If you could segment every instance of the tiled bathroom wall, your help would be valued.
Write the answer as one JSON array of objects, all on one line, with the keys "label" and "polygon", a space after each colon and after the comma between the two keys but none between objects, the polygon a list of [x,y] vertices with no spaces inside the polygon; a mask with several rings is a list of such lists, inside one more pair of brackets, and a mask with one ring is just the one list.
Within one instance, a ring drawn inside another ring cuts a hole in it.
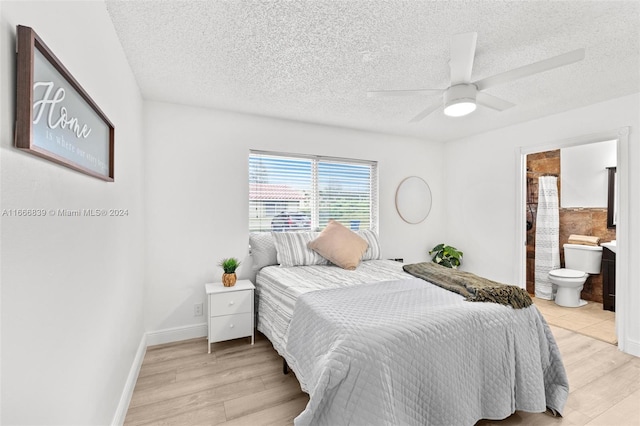
[{"label": "tiled bathroom wall", "polygon": [[[527,155],[527,222],[531,222],[531,227],[527,232],[527,263],[526,267],[527,289],[531,294],[535,293],[534,275],[535,249],[535,230],[538,194],[538,177],[546,175],[553,175],[558,177],[559,194],[561,190],[560,149]],[[616,238],[615,229],[607,229],[607,208],[561,208],[559,213],[560,219],[560,247],[567,242],[570,234],[591,235],[600,237],[601,241],[609,241]],[[586,300],[602,303],[602,274],[589,276],[580,297]],[[563,252],[561,249],[561,263],[564,268],[564,259]]]}]

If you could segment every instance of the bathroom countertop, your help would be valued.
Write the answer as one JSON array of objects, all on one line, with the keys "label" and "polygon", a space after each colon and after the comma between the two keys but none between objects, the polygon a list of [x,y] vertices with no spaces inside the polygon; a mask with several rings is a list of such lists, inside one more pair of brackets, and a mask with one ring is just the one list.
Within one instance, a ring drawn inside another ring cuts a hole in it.
[{"label": "bathroom countertop", "polygon": [[600,245],[609,249],[613,252],[616,253],[617,251],[617,245],[615,240],[614,240],[610,242],[605,242],[600,244]]}]

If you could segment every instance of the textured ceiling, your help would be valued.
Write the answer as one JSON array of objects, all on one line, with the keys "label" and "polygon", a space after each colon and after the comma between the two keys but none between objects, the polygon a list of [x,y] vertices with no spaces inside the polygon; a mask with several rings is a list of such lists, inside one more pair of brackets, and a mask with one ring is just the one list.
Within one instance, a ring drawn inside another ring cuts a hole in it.
[{"label": "textured ceiling", "polygon": [[[585,1],[371,1],[106,1],[108,11],[145,99],[208,107],[409,136],[438,141],[451,140],[640,91],[640,1]],[[587,55],[583,61],[488,89],[488,93],[517,105],[503,113],[480,107],[472,114],[462,118],[445,117],[440,110],[418,123],[408,123],[411,118],[434,102],[441,102],[439,95],[384,98],[367,98],[366,90],[440,88],[449,87],[449,47],[452,33],[478,32],[478,40],[472,76],[473,81],[583,47]]]}]

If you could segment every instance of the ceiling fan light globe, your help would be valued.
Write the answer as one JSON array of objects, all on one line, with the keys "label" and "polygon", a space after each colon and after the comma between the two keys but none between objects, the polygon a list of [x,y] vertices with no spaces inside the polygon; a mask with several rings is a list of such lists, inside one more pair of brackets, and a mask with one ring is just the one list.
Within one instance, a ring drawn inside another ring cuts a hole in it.
[{"label": "ceiling fan light globe", "polygon": [[445,106],[444,110],[444,114],[451,117],[460,117],[465,116],[471,113],[476,110],[476,105],[475,100],[469,99],[460,99]]}]

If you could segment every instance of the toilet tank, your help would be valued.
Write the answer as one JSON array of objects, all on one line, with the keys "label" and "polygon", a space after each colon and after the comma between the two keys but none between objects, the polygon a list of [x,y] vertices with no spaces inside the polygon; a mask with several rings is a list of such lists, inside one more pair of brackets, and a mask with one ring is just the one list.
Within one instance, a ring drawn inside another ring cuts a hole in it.
[{"label": "toilet tank", "polygon": [[599,274],[601,270],[602,248],[601,246],[592,246],[572,244],[564,244],[565,268],[581,271],[591,274]]}]

